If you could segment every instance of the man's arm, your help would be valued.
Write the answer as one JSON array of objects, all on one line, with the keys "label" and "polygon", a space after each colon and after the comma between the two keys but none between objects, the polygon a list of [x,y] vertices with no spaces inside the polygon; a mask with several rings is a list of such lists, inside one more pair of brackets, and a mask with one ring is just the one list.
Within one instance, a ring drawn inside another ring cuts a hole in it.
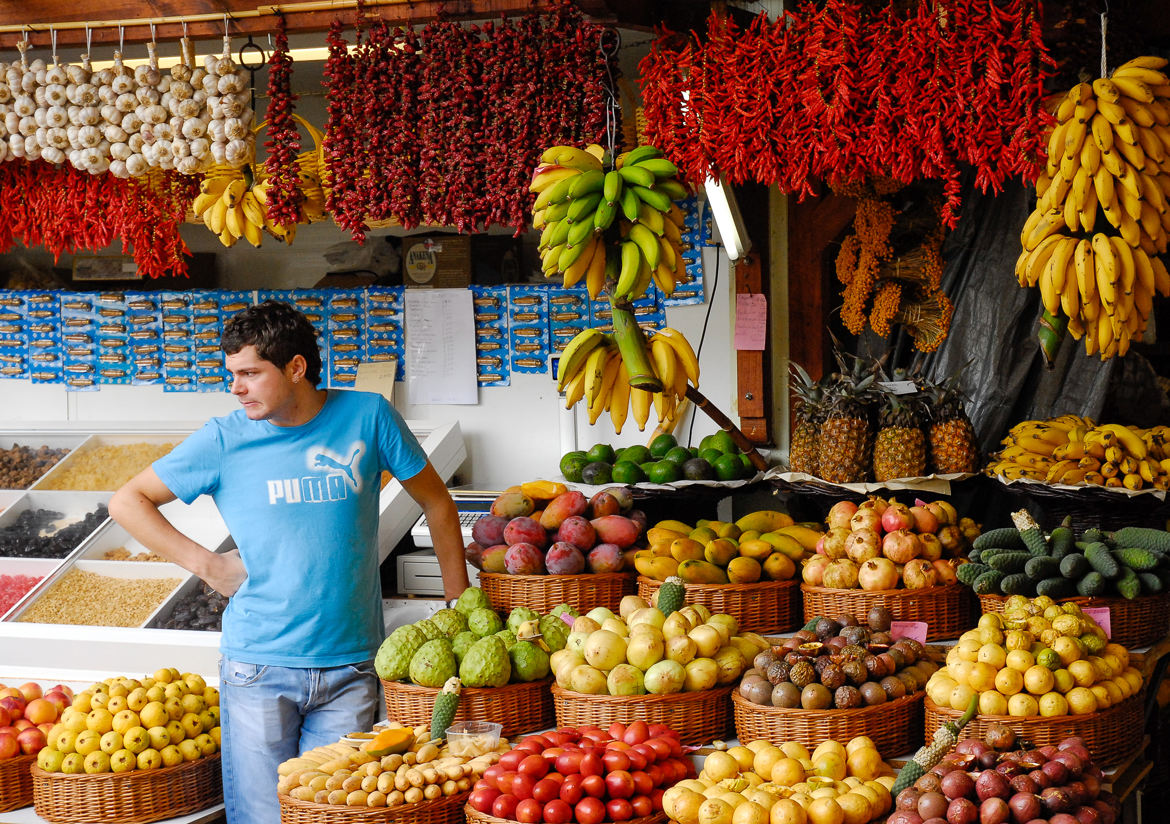
[{"label": "man's arm", "polygon": [[470,584],[468,579],[465,558],[465,550],[457,509],[445,485],[429,461],[424,469],[409,479],[401,482],[405,490],[422,508],[426,518],[443,579],[445,598],[450,599],[458,597]]},{"label": "man's arm", "polygon": [[110,500],[109,511],[112,518],[149,550],[195,574],[218,592],[229,597],[235,593],[247,576],[237,551],[220,554],[211,551],[179,532],[159,511],[160,506],[177,498],[157,475],[152,467],[148,467],[121,487]]}]

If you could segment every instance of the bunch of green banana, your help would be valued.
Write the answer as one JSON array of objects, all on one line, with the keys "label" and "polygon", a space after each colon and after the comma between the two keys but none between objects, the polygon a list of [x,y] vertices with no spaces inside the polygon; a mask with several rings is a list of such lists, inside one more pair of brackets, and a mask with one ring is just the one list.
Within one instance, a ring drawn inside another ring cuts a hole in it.
[{"label": "bunch of green banana", "polygon": [[1159,256],[1166,253],[1170,226],[1170,78],[1160,70],[1168,63],[1161,57],[1138,57],[1117,68],[1110,77],[1076,85],[1057,107],[1055,127],[1049,139],[1046,169],[1037,180],[1038,204],[1021,231],[1022,252],[1014,269],[1020,286],[1040,286],[1048,329],[1040,334],[1046,353],[1058,346],[1064,323],[1077,340],[1083,337],[1087,355],[1099,353],[1102,359],[1126,353],[1131,342],[1141,338],[1148,322],[1154,293],[1170,297],[1170,274]]},{"label": "bunch of green banana", "polygon": [[685,396],[687,383],[698,387],[699,367],[693,348],[682,333],[669,326],[656,331],[649,342],[655,374],[662,381],[663,391],[653,393],[630,385],[627,369],[613,338],[597,329],[586,329],[571,340],[562,353],[558,363],[557,389],[565,394],[565,408],[570,408],[583,399],[587,404],[589,424],[594,424],[607,409],[616,433],[620,432],[631,410],[640,431],[644,431],[652,404],[660,422],[671,418],[679,399]]},{"label": "bunch of green banana", "polygon": [[677,180],[677,168],[653,146],[640,146],[619,156],[611,165],[601,146],[593,143],[584,150],[566,146],[553,146],[543,153],[529,189],[538,194],[533,206],[533,226],[541,231],[539,247],[544,275],[562,274],[565,287],[584,281],[590,296],[595,300],[606,286],[608,254],[604,233],[616,224],[621,238],[620,263],[609,286],[615,300],[633,300],[644,294],[652,279],[667,295],[686,277],[681,250],[682,213],[672,201],[686,196],[689,190]]}]

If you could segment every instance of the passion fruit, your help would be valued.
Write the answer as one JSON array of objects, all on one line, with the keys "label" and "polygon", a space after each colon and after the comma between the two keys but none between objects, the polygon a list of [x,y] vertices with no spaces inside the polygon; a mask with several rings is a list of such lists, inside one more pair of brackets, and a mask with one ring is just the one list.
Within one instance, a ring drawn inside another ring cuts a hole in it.
[{"label": "passion fruit", "polygon": [[843,685],[836,689],[834,695],[834,703],[837,709],[854,709],[862,706],[864,702],[863,696],[858,688],[848,685]]},{"label": "passion fruit", "polygon": [[776,661],[768,667],[766,674],[767,680],[774,686],[789,681],[789,674],[791,665],[783,661]]},{"label": "passion fruit", "polygon": [[812,664],[807,661],[801,661],[791,667],[789,674],[790,681],[801,690],[815,681],[816,677],[816,673]]},{"label": "passion fruit", "polygon": [[835,691],[846,684],[846,676],[842,667],[836,664],[830,663],[821,671],[820,676],[821,683],[829,689]]},{"label": "passion fruit", "polygon": [[802,644],[794,651],[809,658],[814,658],[825,653],[826,648],[824,642],[808,642]]},{"label": "passion fruit", "polygon": [[841,666],[848,682],[855,686],[859,686],[866,681],[869,676],[864,664],[859,660],[847,660]]},{"label": "passion fruit", "polygon": [[878,605],[871,608],[867,615],[867,623],[872,630],[879,632],[888,632],[891,626],[893,618],[891,611],[886,607]]},{"label": "passion fruit", "polygon": [[856,616],[850,614],[838,616],[835,620],[843,628],[851,626],[857,626],[859,622]]},{"label": "passion fruit", "polygon": [[874,681],[866,681],[860,685],[859,690],[866,705],[871,706],[885,703],[888,699],[886,693],[883,689],[880,684]]},{"label": "passion fruit", "polygon": [[800,703],[802,708],[806,710],[819,710],[828,709],[832,704],[833,698],[831,693],[823,684],[817,683],[811,683],[802,689]]},{"label": "passion fruit", "polygon": [[880,681],[880,686],[885,692],[889,700],[895,700],[903,697],[907,694],[906,685],[902,681],[895,676],[887,676]]},{"label": "passion fruit", "polygon": [[771,702],[772,706],[780,708],[796,708],[801,706],[801,690],[788,681],[773,686],[771,697]]},{"label": "passion fruit", "polygon": [[779,660],[775,652],[769,649],[758,653],[753,659],[752,663],[754,667],[762,671],[766,672],[769,666]]},{"label": "passion fruit", "polygon": [[824,641],[838,634],[841,629],[841,624],[830,618],[820,618],[815,625],[815,632],[818,639]]}]

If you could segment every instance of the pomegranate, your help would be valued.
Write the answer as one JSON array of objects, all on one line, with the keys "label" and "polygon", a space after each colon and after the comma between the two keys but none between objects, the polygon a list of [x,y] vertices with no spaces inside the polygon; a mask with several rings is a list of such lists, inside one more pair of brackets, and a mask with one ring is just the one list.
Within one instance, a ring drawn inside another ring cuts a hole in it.
[{"label": "pomegranate", "polygon": [[882,515],[889,504],[885,499],[879,496],[872,496],[858,506],[859,510],[873,509],[880,517]]},{"label": "pomegranate", "polygon": [[937,585],[944,586],[958,582],[956,570],[954,563],[949,560],[939,559],[932,562],[937,576]]},{"label": "pomegranate", "polygon": [[860,565],[881,555],[881,539],[877,532],[871,529],[866,528],[852,532],[846,542],[846,553],[848,558],[855,563]]},{"label": "pomegranate", "polygon": [[938,530],[940,523],[936,515],[925,506],[921,505],[917,505],[910,508],[909,511],[913,517],[915,530],[921,533],[934,533]]},{"label": "pomegranate", "polygon": [[836,527],[828,531],[818,543],[818,552],[833,560],[845,558],[847,554],[847,548],[851,533],[848,527]]},{"label": "pomegranate", "polygon": [[881,516],[882,528],[887,532],[894,532],[900,530],[909,530],[915,528],[915,520],[910,508],[901,503],[895,501],[890,503]]},{"label": "pomegranate", "polygon": [[822,577],[822,585],[828,588],[843,589],[852,589],[858,586],[858,566],[846,558],[842,558],[831,563],[825,568]]},{"label": "pomegranate", "polygon": [[872,508],[861,508],[850,518],[849,525],[850,529],[856,531],[862,529],[870,529],[876,532],[881,531],[881,515]]},{"label": "pomegranate", "polygon": [[920,557],[933,562],[942,558],[943,552],[942,546],[937,536],[931,533],[923,533],[918,535],[921,546],[921,550]]},{"label": "pomegranate", "polygon": [[921,543],[916,535],[908,530],[902,529],[885,535],[882,542],[882,552],[885,557],[897,564],[904,564],[918,557],[921,552]]},{"label": "pomegranate", "polygon": [[954,525],[947,525],[940,528],[937,534],[938,539],[942,547],[950,557],[956,556],[962,549],[964,545],[964,539],[962,534],[958,527]]},{"label": "pomegranate", "polygon": [[823,555],[816,555],[806,561],[803,566],[802,573],[802,578],[803,582],[812,586],[821,586],[825,568],[831,563],[830,559]]},{"label": "pomegranate", "polygon": [[892,561],[884,557],[870,559],[862,564],[858,572],[858,582],[863,590],[874,591],[893,589],[897,587],[899,576],[897,568]]},{"label": "pomegranate", "polygon": [[848,528],[852,517],[858,511],[858,506],[855,502],[844,500],[835,503],[830,509],[827,516],[827,523],[830,529],[840,527]]},{"label": "pomegranate", "polygon": [[933,565],[928,561],[920,558],[906,562],[903,569],[902,578],[907,589],[921,589],[935,586],[937,582],[937,574]]}]

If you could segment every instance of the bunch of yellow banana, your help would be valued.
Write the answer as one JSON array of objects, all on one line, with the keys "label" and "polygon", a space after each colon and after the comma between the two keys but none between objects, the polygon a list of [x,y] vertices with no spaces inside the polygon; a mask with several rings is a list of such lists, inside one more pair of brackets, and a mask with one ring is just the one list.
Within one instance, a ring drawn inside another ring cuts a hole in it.
[{"label": "bunch of yellow banana", "polygon": [[1076,85],[1058,106],[1054,131],[1049,136],[1046,168],[1036,182],[1038,204],[1021,231],[1022,252],[1014,270],[1021,286],[1039,286],[1045,311],[1054,318],[1067,317],[1069,332],[1085,342],[1086,354],[1100,353],[1101,359],[1124,354],[1134,339],[1140,339],[1148,322],[1154,293],[1170,297],[1170,274],[1158,255],[1166,253],[1170,221],[1170,80],[1161,70],[1168,62],[1160,57],[1138,57],[1117,68],[1110,77]]},{"label": "bunch of yellow banana", "polygon": [[685,396],[687,383],[698,387],[699,373],[698,360],[689,342],[681,332],[669,327],[662,327],[649,340],[651,360],[656,375],[663,384],[662,392],[650,392],[630,385],[628,372],[613,337],[596,329],[586,329],[571,340],[560,356],[557,373],[557,389],[565,394],[565,408],[570,408],[583,399],[587,405],[589,423],[594,425],[604,411],[608,411],[616,433],[620,433],[630,411],[641,432],[645,429],[652,404],[660,422],[671,418],[679,399]]},{"label": "bunch of yellow banana", "polygon": [[[533,226],[541,231],[539,247],[544,275],[562,274],[565,287],[584,281],[591,298],[597,299],[610,276],[612,295],[616,300],[633,300],[644,294],[652,279],[668,296],[686,276],[681,250],[683,214],[673,201],[687,196],[689,190],[677,180],[677,168],[653,146],[640,146],[617,157],[611,166],[602,147],[594,143],[584,149],[554,145],[543,153],[529,189],[538,194],[533,206]],[[611,259],[604,235],[616,222],[621,235],[617,272],[607,272],[607,264]]]},{"label": "bunch of yellow banana", "polygon": [[238,169],[219,164],[210,170],[200,184],[200,193],[192,202],[192,210],[197,220],[202,220],[224,245],[231,248],[241,236],[255,247],[260,247],[264,230],[291,245],[298,225],[325,219],[325,196],[319,176],[316,151],[302,153],[298,158],[298,189],[301,194],[296,222],[286,227],[272,221],[268,213],[268,191],[271,181],[265,174],[263,164],[248,164]]},{"label": "bunch of yellow banana", "polygon": [[1097,424],[1091,419],[1073,415],[1064,415],[1043,421],[1029,420],[1016,425],[1002,441],[1004,448],[991,456],[986,472],[1010,480],[1021,478],[1071,485],[1092,485],[1139,490],[1145,488],[1170,489],[1170,427],[1156,427],[1147,430],[1115,424]]}]

